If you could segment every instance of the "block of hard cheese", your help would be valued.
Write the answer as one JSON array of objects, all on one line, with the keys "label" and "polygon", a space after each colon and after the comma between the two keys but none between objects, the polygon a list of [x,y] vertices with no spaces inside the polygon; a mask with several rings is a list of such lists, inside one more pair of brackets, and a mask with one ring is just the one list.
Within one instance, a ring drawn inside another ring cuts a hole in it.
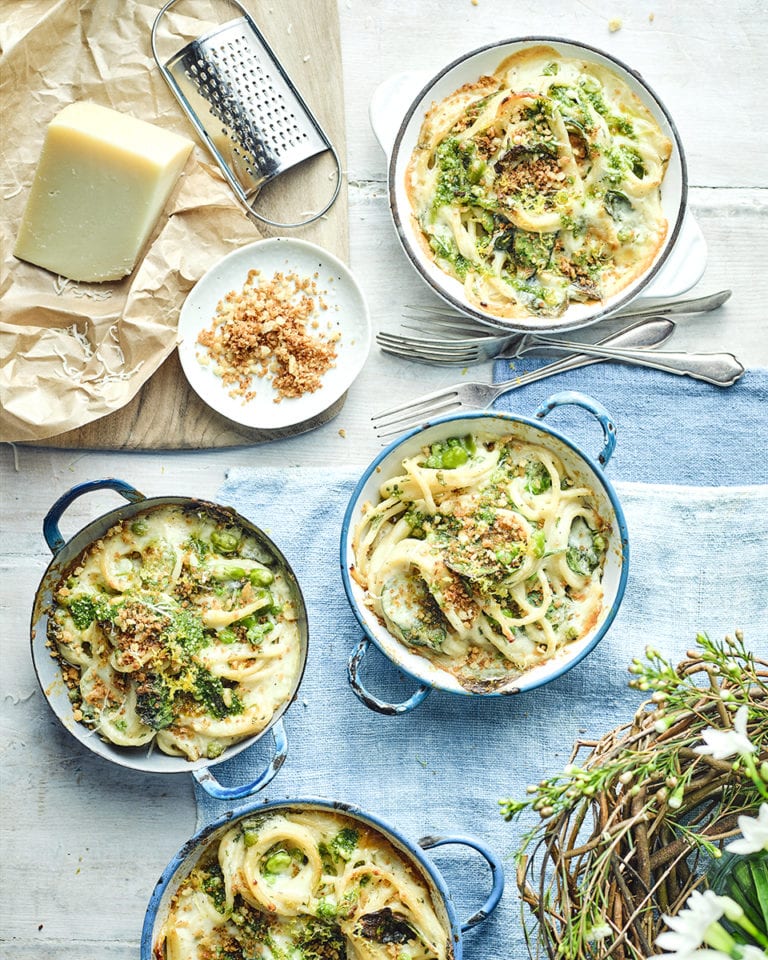
[{"label": "block of hard cheese", "polygon": [[31,190],[25,208],[14,252],[20,258],[76,281],[106,281],[120,279],[131,272],[170,195],[193,146],[189,140],[147,122],[89,102],[78,102],[65,107],[49,124]]}]

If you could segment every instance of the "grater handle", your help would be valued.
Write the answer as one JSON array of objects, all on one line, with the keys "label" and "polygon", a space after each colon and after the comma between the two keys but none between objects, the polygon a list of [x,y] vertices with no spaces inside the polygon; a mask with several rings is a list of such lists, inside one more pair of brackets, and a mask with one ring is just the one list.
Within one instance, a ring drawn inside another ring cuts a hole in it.
[{"label": "grater handle", "polygon": [[[283,229],[297,228],[313,223],[323,216],[335,202],[340,192],[342,177],[342,166],[338,152],[323,131],[318,129],[335,164],[335,183],[330,197],[321,209],[314,212],[304,219],[293,222],[284,222],[273,220],[258,212],[254,205],[256,199],[249,201],[204,129],[194,112],[189,109],[170,72],[162,62],[157,47],[157,31],[160,24],[170,9],[185,0],[167,0],[156,16],[152,26],[150,38],[152,53],[158,68],[198,134],[214,156],[223,175],[250,218],[267,225]],[[216,0],[236,9],[242,17],[264,44],[268,47],[255,23],[247,11],[238,0]],[[300,102],[301,97],[294,91]]]},{"label": "grater handle", "polygon": [[323,207],[302,220],[294,222],[283,222],[271,220],[258,212],[251,203],[245,200],[242,201],[248,216],[266,225],[281,228],[296,228],[310,224],[318,220],[327,212],[337,199],[340,191],[342,176],[341,162],[337,152],[333,145],[328,140],[328,149],[332,156],[336,167],[334,188],[330,197]]}]

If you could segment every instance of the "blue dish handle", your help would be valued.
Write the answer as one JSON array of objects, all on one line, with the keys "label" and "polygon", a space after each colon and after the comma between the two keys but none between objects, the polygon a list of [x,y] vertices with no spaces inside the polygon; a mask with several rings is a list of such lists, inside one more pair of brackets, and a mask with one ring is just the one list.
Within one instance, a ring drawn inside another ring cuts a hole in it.
[{"label": "blue dish handle", "polygon": [[487,862],[491,871],[492,889],[483,906],[464,922],[461,927],[461,932],[465,933],[487,919],[490,914],[495,910],[503,894],[505,882],[503,866],[496,854],[480,840],[468,836],[456,835],[443,837],[437,836],[429,836],[422,838],[418,841],[419,846],[426,850],[446,844],[456,844],[468,846],[480,853]]},{"label": "blue dish handle", "polygon": [[616,427],[610,414],[604,406],[592,397],[575,391],[563,391],[548,398],[535,412],[536,418],[542,419],[554,409],[559,406],[570,405],[580,406],[594,415],[602,427],[604,438],[604,446],[598,457],[598,461],[603,467],[607,465],[614,451],[616,443]]},{"label": "blue dish handle", "polygon": [[273,754],[271,760],[259,776],[253,781],[234,787],[225,787],[215,778],[207,766],[193,771],[193,776],[200,786],[212,797],[222,800],[236,800],[251,796],[269,784],[283,765],[287,757],[288,749],[288,743],[287,738],[282,720],[278,720],[271,729],[274,742]]},{"label": "blue dish handle", "polygon": [[410,711],[419,705],[431,691],[432,687],[426,684],[421,684],[413,694],[403,702],[395,704],[380,700],[367,690],[360,679],[360,668],[371,642],[367,637],[363,637],[354,650],[348,662],[348,676],[350,685],[354,693],[363,704],[373,711],[387,715],[398,715]]},{"label": "blue dish handle", "polygon": [[60,552],[66,542],[59,529],[59,522],[65,510],[77,499],[85,494],[102,489],[111,489],[117,492],[130,503],[137,503],[147,498],[127,482],[114,478],[104,479],[84,482],[76,485],[57,499],[46,515],[43,522],[43,535],[54,556]]}]

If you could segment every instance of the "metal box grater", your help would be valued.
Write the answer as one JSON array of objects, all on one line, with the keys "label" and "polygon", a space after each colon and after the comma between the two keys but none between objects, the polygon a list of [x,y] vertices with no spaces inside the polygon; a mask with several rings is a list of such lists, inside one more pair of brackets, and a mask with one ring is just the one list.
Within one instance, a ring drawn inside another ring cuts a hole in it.
[{"label": "metal box grater", "polygon": [[[158,13],[152,28],[151,41],[155,61],[186,114],[216,160],[224,176],[249,215],[262,222],[279,227],[297,227],[313,222],[328,210],[338,195],[341,183],[341,166],[337,152],[301,97],[254,22],[237,0],[212,0],[212,6],[236,8],[240,16],[221,25],[192,41],[163,63],[157,51],[157,31],[168,11],[184,0],[169,0]],[[282,223],[268,219],[255,209],[254,202],[263,186],[287,170],[325,151],[331,152],[336,165],[336,178],[331,197],[322,209],[296,223]]]}]

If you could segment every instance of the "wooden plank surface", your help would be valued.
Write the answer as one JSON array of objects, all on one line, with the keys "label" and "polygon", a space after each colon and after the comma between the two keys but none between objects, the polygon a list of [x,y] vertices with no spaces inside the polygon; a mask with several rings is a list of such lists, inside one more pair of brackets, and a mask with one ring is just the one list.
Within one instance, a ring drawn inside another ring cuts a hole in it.
[{"label": "wooden plank surface", "polygon": [[[58,495],[77,482],[109,475],[124,477],[148,495],[184,494],[213,498],[231,466],[304,467],[344,461],[363,468],[380,449],[368,419],[378,409],[457,380],[457,370],[421,367],[383,356],[375,348],[337,418],[311,433],[250,448],[151,453],[19,448],[0,448],[0,523],[3,533],[0,563],[0,786],[4,815],[0,822],[1,960],[135,960],[146,903],[158,873],[194,829],[195,815],[190,778],[128,775],[91,756],[59,728],[39,692],[29,656],[29,619],[33,595],[49,558],[41,534],[42,517]],[[747,366],[768,365],[765,310],[768,195],[762,142],[761,78],[768,66],[768,25],[761,0],[743,0],[732,6],[706,0],[698,4],[658,4],[645,0],[554,0],[546,6],[532,0],[451,0],[428,0],[408,5],[395,0],[339,0],[348,142],[351,264],[366,294],[376,327],[396,327],[405,302],[431,302],[431,295],[402,256],[387,209],[384,159],[371,133],[366,114],[373,89],[388,76],[414,65],[432,72],[462,52],[500,37],[536,33],[574,37],[604,48],[637,67],[665,99],[682,129],[692,181],[691,205],[710,247],[702,293],[731,286],[734,298],[716,313],[682,322],[670,346],[734,351]],[[105,494],[93,504],[78,502],[67,514],[62,528],[67,536],[116,502]],[[463,373],[474,380],[490,377],[490,363]],[[611,34],[607,23],[615,17],[624,25]],[[277,780],[279,792],[289,794],[292,785]],[[469,937],[465,953],[476,957]]]},{"label": "wooden plank surface", "polygon": [[[274,430],[256,430],[233,423],[208,407],[189,387],[175,350],[126,406],[105,417],[37,444],[49,447],[122,450],[145,449],[200,449],[252,444],[303,433],[333,419],[344,405],[344,396],[314,418],[291,427]],[[345,154],[344,103],[338,14],[335,0],[313,0],[309,6],[302,0],[282,0],[278,5],[262,0],[245,0],[244,4],[301,95],[339,153],[343,169]],[[331,156],[326,154],[280,176],[263,190],[255,205],[263,214],[274,220],[300,220],[309,211],[321,209],[332,191],[334,166]],[[347,189],[342,173],[342,187],[338,198],[328,213],[311,225],[287,231],[254,223],[253,240],[268,236],[291,235],[317,244],[347,262],[349,257]]]}]

